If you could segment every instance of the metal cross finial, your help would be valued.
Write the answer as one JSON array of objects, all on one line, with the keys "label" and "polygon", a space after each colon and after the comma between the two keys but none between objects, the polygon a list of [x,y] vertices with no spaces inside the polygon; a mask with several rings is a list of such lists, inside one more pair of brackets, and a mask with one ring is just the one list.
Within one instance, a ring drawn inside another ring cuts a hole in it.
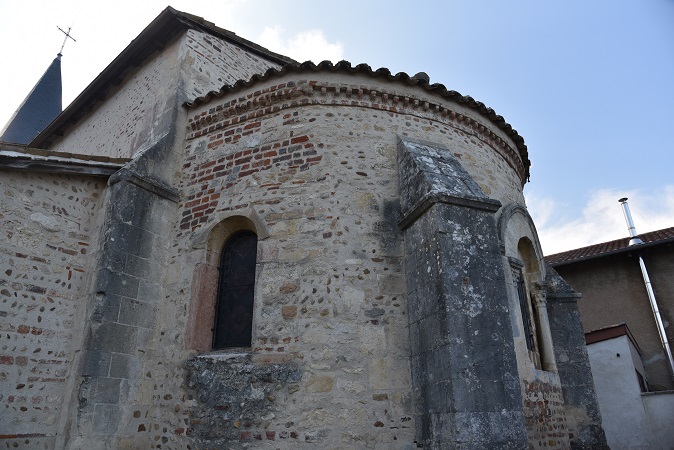
[{"label": "metal cross finial", "polygon": [[57,26],[58,30],[62,32],[65,35],[63,43],[60,50],[58,54],[58,56],[62,56],[62,52],[68,38],[72,39],[75,43],[76,41],[70,34],[71,27],[68,28],[68,31],[64,31],[64,30]]}]

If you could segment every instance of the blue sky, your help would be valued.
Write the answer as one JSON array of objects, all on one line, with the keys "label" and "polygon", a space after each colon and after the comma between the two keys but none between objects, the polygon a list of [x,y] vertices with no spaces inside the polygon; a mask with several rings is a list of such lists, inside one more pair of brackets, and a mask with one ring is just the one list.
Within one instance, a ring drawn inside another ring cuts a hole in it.
[{"label": "blue sky", "polygon": [[[618,199],[627,195],[639,233],[674,226],[674,149],[670,109],[674,102],[674,0],[578,0],[556,1],[453,0],[417,2],[350,0],[332,2],[289,0],[173,1],[170,6],[202,17],[241,36],[299,60],[345,60],[412,74],[423,70],[434,81],[485,103],[506,119],[526,140],[532,161],[531,180],[524,190],[546,254],[628,236]],[[2,52],[0,127],[4,125],[57,53],[64,37],[57,29],[71,26],[76,43],[67,43],[62,64],[65,107],[169,3],[150,0],[104,2],[65,0],[59,2],[0,0],[0,48]]]}]

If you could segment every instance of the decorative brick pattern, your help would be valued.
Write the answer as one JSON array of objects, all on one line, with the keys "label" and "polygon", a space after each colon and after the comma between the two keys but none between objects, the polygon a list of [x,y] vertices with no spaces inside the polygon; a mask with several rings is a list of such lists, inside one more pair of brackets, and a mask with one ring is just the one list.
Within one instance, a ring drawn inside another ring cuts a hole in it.
[{"label": "decorative brick pattern", "polygon": [[435,103],[366,85],[340,84],[316,80],[303,80],[276,84],[217,105],[189,119],[188,139],[199,137],[206,133],[210,133],[251,118],[259,118],[268,114],[299,106],[316,105],[332,105],[367,108],[429,119],[449,124],[453,127],[477,138],[486,143],[499,153],[518,174],[523,186],[526,181],[526,170],[521,158],[515,149],[494,131],[467,114],[451,110],[447,103]]},{"label": "decorative brick pattern", "polygon": [[[182,168],[190,171],[189,183],[202,185],[209,183],[220,188],[203,189],[187,196],[181,221],[181,229],[194,229],[198,224],[206,222],[209,216],[215,212],[221,195],[220,189],[227,189],[251,175],[258,173],[265,177],[264,172],[274,170],[264,188],[271,191],[277,190],[281,184],[273,181],[286,176],[291,176],[298,171],[304,171],[313,165],[319,164],[322,158],[307,135],[293,136],[282,141],[237,151],[213,161],[204,162],[200,164],[186,163]],[[234,128],[228,132],[213,134],[209,148],[214,148],[225,143],[236,144],[242,137],[251,133],[250,129],[260,128],[260,121],[248,125]]]},{"label": "decorative brick pattern", "polygon": [[555,386],[541,382],[525,382],[524,405],[524,413],[530,442],[536,448],[563,449],[568,448],[568,431],[561,387]]}]

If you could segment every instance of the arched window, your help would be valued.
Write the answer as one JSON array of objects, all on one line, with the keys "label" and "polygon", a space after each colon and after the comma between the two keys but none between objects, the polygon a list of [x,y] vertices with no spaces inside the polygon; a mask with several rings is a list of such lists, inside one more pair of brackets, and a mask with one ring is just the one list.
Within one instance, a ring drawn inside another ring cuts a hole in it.
[{"label": "arched window", "polygon": [[556,371],[556,366],[554,358],[545,297],[545,286],[542,279],[540,264],[532,243],[527,237],[522,237],[518,244],[518,256],[524,264],[518,267],[513,267],[513,280],[516,286],[522,319],[526,344],[530,357],[536,368],[551,371]]},{"label": "arched window", "polygon": [[530,298],[525,281],[525,277],[521,268],[515,268],[513,271],[513,279],[516,286],[524,330],[524,335],[528,351],[536,354],[532,358],[538,367],[540,364],[540,359],[538,355],[538,351],[535,322],[532,305],[529,301]]},{"label": "arched window", "polygon": [[246,230],[233,234],[225,245],[221,255],[219,270],[219,279],[213,339],[213,349],[219,349],[233,347],[250,347],[252,338],[253,307],[257,246],[257,236],[254,232]]},{"label": "arched window", "polygon": [[518,268],[513,270],[513,279],[515,283],[517,291],[525,338],[527,349],[536,368],[541,368],[541,351],[538,343],[540,339],[540,327],[537,312],[535,308],[535,301],[533,297],[530,293],[527,285],[525,272],[522,269]]}]

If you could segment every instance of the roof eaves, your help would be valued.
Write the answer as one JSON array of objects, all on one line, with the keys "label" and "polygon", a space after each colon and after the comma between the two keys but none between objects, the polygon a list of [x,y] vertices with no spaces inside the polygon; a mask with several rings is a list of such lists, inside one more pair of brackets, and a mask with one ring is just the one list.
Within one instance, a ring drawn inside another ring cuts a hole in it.
[{"label": "roof eaves", "polygon": [[44,172],[74,174],[109,177],[131,160],[127,158],[112,158],[100,156],[75,154],[62,152],[56,152],[40,149],[14,145],[0,142],[0,169],[32,171],[33,172]]},{"label": "roof eaves", "polygon": [[248,80],[239,80],[231,85],[224,85],[219,91],[212,91],[183,105],[187,107],[196,106],[242,88],[249,87],[261,81],[293,72],[299,73],[308,72],[318,72],[322,71],[331,72],[361,73],[375,77],[380,77],[393,82],[401,82],[411,86],[416,86],[457,102],[475,110],[493,123],[505,133],[515,144],[525,166],[527,181],[530,173],[530,161],[528,157],[528,150],[523,138],[518,133],[501,115],[496,114],[493,109],[469,96],[465,96],[456,91],[447,89],[443,84],[437,83],[431,84],[422,77],[413,77],[404,72],[400,72],[394,75],[386,68],[381,68],[374,70],[368,65],[363,63],[353,66],[350,62],[343,60],[335,64],[327,60],[317,64],[309,61],[299,64],[286,64],[279,69],[270,67],[264,74],[255,74]]},{"label": "roof eaves", "polygon": [[[588,261],[615,255],[632,252],[674,242],[674,235],[665,238],[645,241],[641,244],[632,245],[632,246],[627,245],[629,238],[625,238],[618,240],[594,245],[556,254],[545,256],[545,260],[554,268],[576,263]],[[625,241],[625,245],[613,250],[608,250],[596,253],[591,251],[595,248],[620,241]],[[566,253],[574,253],[572,252],[581,253],[581,256],[571,257],[558,261],[553,261],[558,257]],[[637,236],[642,238],[652,233],[644,233]]]},{"label": "roof eaves", "polygon": [[618,324],[600,328],[585,333],[585,337],[586,345],[590,345],[599,342],[623,336],[627,336],[639,354],[639,355],[643,354],[635,338],[626,323],[623,322]]}]

